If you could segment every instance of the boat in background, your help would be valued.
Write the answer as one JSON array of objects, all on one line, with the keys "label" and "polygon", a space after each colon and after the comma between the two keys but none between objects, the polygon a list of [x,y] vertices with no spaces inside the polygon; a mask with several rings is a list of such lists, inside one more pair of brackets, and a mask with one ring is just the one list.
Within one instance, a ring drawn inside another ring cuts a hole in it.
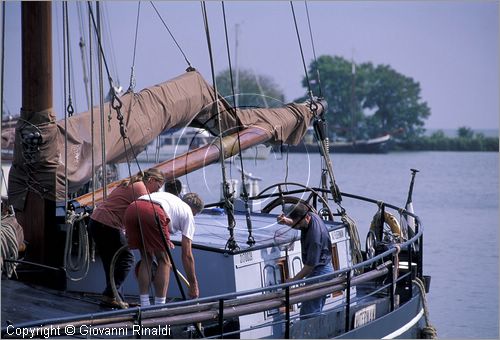
[{"label": "boat in background", "polygon": [[333,140],[333,141],[329,143],[331,152],[344,153],[386,153],[390,150],[391,135],[388,134],[375,138],[366,139],[350,141]]},{"label": "boat in background", "polygon": [[[215,137],[210,134],[206,129],[191,127],[187,127],[182,129],[168,130],[162,133],[152,142],[148,145],[146,149],[137,156],[138,162],[155,163],[162,162],[173,158],[184,153],[206,145],[215,141]],[[247,149],[243,150],[241,154],[244,159],[255,159],[264,160],[268,158],[271,148],[272,147],[260,144]],[[235,157],[239,157],[238,153]]]},{"label": "boat in background", "polygon": [[[374,153],[381,154],[386,153],[390,150],[391,134],[386,134],[376,138],[365,139],[350,141],[346,139],[335,138],[328,141],[329,150],[330,152],[339,153]],[[315,140],[314,132],[313,128],[309,128],[302,141],[297,145],[284,145],[283,150],[294,153],[312,153],[319,152],[318,146]]]}]

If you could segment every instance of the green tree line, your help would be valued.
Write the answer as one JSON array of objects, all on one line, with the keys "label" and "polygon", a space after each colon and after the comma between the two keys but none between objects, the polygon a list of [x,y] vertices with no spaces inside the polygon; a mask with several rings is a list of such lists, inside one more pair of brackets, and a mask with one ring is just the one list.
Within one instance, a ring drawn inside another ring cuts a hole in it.
[{"label": "green tree line", "polygon": [[[329,105],[326,117],[332,138],[361,139],[373,138],[391,133],[394,149],[402,150],[445,150],[498,151],[498,137],[486,137],[481,133],[476,134],[468,127],[458,128],[457,137],[447,137],[441,130],[429,136],[425,135],[425,121],[432,114],[428,104],[422,99],[420,84],[413,79],[399,73],[388,65],[375,65],[369,62],[357,64],[338,56],[323,55],[309,64],[308,73],[312,94],[325,98]],[[238,79],[239,89],[235,89],[241,107],[272,107],[281,106],[284,98],[283,93],[269,77],[258,75],[249,70],[240,70]],[[236,81],[231,82],[229,69],[220,73],[217,78],[218,90],[233,104],[232,89]],[[302,86],[310,93],[305,75],[302,80]],[[303,101],[309,98],[305,95],[293,101]]]},{"label": "green tree line", "polygon": [[395,148],[402,150],[420,150],[443,151],[499,151],[499,137],[487,137],[481,133],[475,133],[468,127],[460,127],[457,131],[457,137],[448,137],[441,129],[428,136],[423,136],[408,142],[396,144]]}]

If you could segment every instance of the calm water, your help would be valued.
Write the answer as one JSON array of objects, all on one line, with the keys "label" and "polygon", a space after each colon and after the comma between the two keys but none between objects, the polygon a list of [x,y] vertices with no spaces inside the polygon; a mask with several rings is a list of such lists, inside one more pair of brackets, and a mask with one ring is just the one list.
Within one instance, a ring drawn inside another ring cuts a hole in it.
[{"label": "calm water", "polygon": [[[405,204],[410,176],[410,168],[416,168],[420,170],[417,176],[413,199],[415,210],[422,220],[425,230],[425,275],[432,275],[431,290],[427,297],[429,303],[431,323],[436,327],[440,338],[499,338],[498,257],[499,197],[498,192],[499,167],[498,153],[417,152],[413,153],[392,153],[384,155],[333,154],[333,164],[336,180],[342,192],[359,194],[401,206]],[[267,161],[245,160],[245,170],[263,179],[259,184],[261,189],[279,181],[306,183],[310,186],[319,186],[320,156],[303,154],[290,154],[287,161],[286,156],[272,154]],[[200,192],[208,203],[220,199],[221,165],[213,165],[182,178],[189,191]],[[363,244],[371,218],[376,211],[373,205],[356,204],[345,199],[343,203],[349,214],[357,223]],[[226,163],[228,177],[241,179],[236,164]]]}]

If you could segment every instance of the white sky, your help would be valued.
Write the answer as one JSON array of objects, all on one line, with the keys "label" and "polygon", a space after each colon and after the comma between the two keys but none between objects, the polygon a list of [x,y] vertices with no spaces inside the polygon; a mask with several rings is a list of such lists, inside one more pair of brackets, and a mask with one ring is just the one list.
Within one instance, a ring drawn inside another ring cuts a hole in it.
[{"label": "white sky", "polygon": [[[426,128],[456,128],[466,126],[476,129],[499,128],[499,1],[309,1],[308,5],[317,57],[324,54],[353,58],[358,63],[388,64],[398,72],[420,83],[422,100],[427,102],[432,113],[426,124]],[[226,1],[225,5],[232,57],[234,62],[235,25],[240,24],[238,59],[240,67],[253,69],[256,73],[270,76],[285,93],[286,100],[290,101],[305,94],[300,82],[304,74],[289,1]],[[184,72],[186,63],[148,2],[142,2],[135,71],[137,80],[136,90],[168,80]],[[174,2],[162,1],[155,4],[194,67],[198,69],[211,84],[212,79],[199,1]],[[124,88],[128,87],[133,55],[137,2],[106,1],[104,5],[112,38],[114,58],[107,47],[107,59],[112,65],[113,79],[119,79]],[[21,106],[20,25],[20,2],[6,2],[5,76],[4,104],[13,114],[17,114]],[[63,106],[62,75],[62,3],[56,1],[53,5],[54,57],[54,104],[60,118]],[[228,68],[221,4],[214,1],[207,4],[214,53],[216,72]],[[78,42],[80,36],[76,4],[69,3],[75,89],[73,93],[77,112],[86,110]],[[308,66],[313,57],[303,1],[295,1],[294,6]],[[86,9],[86,2],[81,2],[82,8]]]}]

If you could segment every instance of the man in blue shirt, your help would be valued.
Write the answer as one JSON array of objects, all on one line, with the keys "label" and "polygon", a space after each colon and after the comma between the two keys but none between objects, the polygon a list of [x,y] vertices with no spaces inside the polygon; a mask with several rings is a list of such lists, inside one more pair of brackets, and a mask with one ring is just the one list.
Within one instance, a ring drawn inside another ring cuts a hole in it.
[{"label": "man in blue shirt", "polygon": [[[285,210],[286,215],[282,213],[277,219],[278,223],[288,225],[297,230],[301,230],[302,268],[294,277],[288,280],[289,282],[322,275],[333,272],[332,261],[332,245],[328,231],[322,219],[302,202],[295,205],[286,207]],[[322,311],[327,296],[317,298],[302,302],[302,306],[300,312],[300,316],[311,316]],[[314,283],[321,281],[315,281]]]}]

